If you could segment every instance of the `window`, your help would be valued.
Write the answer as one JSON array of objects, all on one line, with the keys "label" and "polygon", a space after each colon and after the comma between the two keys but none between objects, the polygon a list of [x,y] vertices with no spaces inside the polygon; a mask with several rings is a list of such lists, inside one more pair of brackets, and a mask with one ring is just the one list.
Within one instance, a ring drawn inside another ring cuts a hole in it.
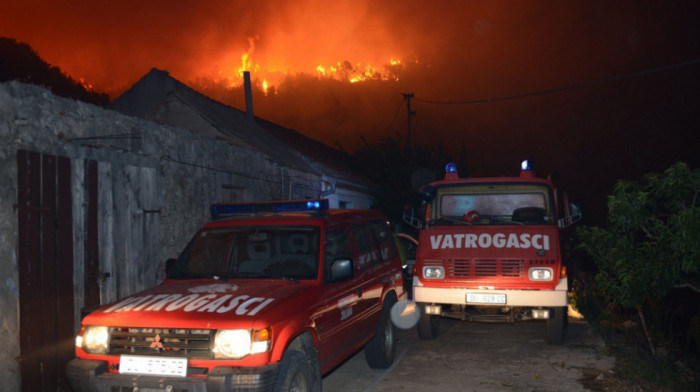
[{"label": "window", "polygon": [[510,216],[516,209],[524,207],[536,207],[544,209],[545,205],[544,200],[544,195],[541,193],[519,193],[517,194],[489,194],[467,195],[444,195],[441,200],[442,212],[442,216],[453,216],[460,217],[466,212],[473,210],[479,212],[480,215],[499,216]]},{"label": "window", "polygon": [[314,226],[296,226],[280,225],[278,226],[245,226],[206,230],[197,234],[179,258],[170,275],[171,279],[222,278],[272,278],[315,279],[317,275],[319,254],[319,229]]},{"label": "window", "polygon": [[371,226],[379,248],[379,255],[383,261],[387,261],[396,257],[396,249],[392,234],[386,222],[380,221],[373,221]]},{"label": "window", "polygon": [[459,223],[466,212],[475,211],[480,219],[476,220],[469,220],[470,223],[481,224],[512,224],[513,222],[538,224],[553,223],[554,219],[553,215],[550,189],[546,186],[525,184],[477,184],[473,185],[444,188],[438,196],[439,212],[434,218],[439,219],[445,223],[451,221]]},{"label": "window", "polygon": [[324,264],[325,268],[324,275],[324,279],[326,282],[330,281],[330,269],[334,260],[339,259],[352,259],[352,249],[348,233],[345,227],[329,229],[326,233],[324,244]]},{"label": "window", "polygon": [[379,255],[373,231],[369,224],[355,225],[351,229],[353,241],[354,241],[357,253],[357,262],[360,269],[364,269],[375,261],[379,260]]},{"label": "window", "polygon": [[368,268],[381,262],[391,260],[396,257],[396,248],[394,240],[388,224],[384,221],[373,221],[366,224],[354,226],[352,228],[353,239],[355,243],[358,255],[358,263],[360,269]]}]

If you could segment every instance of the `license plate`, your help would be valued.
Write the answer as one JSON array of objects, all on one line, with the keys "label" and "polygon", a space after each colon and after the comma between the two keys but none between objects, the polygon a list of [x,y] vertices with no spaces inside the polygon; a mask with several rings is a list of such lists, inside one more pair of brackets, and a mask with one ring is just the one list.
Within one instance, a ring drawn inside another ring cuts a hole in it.
[{"label": "license plate", "polygon": [[466,293],[466,302],[469,303],[497,304],[506,304],[506,294],[496,294],[474,293]]},{"label": "license plate", "polygon": [[119,372],[123,374],[160,375],[158,376],[174,376],[185,377],[187,373],[187,358],[177,358],[146,356],[140,356],[122,355],[120,358]]}]

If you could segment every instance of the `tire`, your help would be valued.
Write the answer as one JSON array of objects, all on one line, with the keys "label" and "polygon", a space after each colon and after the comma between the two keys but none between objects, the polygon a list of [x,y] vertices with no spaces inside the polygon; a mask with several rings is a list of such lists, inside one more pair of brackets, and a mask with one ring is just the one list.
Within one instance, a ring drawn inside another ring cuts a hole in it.
[{"label": "tire", "polygon": [[555,345],[559,345],[563,343],[564,339],[564,331],[567,321],[567,307],[555,307],[550,309],[550,317],[547,321],[546,332],[546,339],[548,344]]},{"label": "tire", "polygon": [[438,316],[426,314],[424,305],[420,304],[420,318],[418,322],[417,327],[419,337],[423,340],[433,340],[437,338],[439,331],[439,320]]},{"label": "tire", "polygon": [[315,381],[320,379],[320,374],[315,377],[311,364],[305,354],[299,351],[293,350],[287,350],[283,356],[274,389],[275,392],[321,392],[320,382]]},{"label": "tire", "polygon": [[371,368],[378,369],[385,369],[392,365],[396,355],[398,343],[398,330],[392,323],[390,315],[391,307],[397,302],[394,296],[387,297],[382,307],[380,319],[375,335],[365,346],[364,350],[367,363]]}]

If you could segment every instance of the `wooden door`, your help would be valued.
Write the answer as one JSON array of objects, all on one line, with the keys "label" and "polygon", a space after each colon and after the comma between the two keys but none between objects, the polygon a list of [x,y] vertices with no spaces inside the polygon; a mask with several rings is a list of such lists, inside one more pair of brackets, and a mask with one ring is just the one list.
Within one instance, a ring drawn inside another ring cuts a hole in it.
[{"label": "wooden door", "polygon": [[69,158],[59,157],[34,152],[17,151],[17,186],[19,294],[20,326],[20,352],[21,386],[23,391],[58,391],[67,390],[64,366],[74,355],[73,237],[71,183],[71,163]]}]

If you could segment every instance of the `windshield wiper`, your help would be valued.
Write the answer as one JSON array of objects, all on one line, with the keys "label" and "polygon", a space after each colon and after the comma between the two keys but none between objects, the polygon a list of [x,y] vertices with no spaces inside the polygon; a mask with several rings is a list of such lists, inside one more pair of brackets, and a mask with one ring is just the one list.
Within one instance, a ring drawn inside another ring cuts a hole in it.
[{"label": "windshield wiper", "polygon": [[280,279],[292,281],[298,283],[299,279],[289,276],[282,274],[276,274],[256,272],[239,272],[234,275],[236,278],[251,279]]},{"label": "windshield wiper", "polygon": [[511,220],[513,219],[499,217],[497,216],[486,216],[485,219],[492,219],[495,221],[501,222],[504,223],[513,224],[524,225],[524,223],[522,222]]},{"label": "windshield wiper", "polygon": [[434,225],[438,225],[445,224],[445,222],[455,223],[463,225],[470,225],[474,224],[471,222],[467,222],[460,219],[453,218],[447,217],[441,217],[443,218],[438,218],[430,220],[427,224]]}]

